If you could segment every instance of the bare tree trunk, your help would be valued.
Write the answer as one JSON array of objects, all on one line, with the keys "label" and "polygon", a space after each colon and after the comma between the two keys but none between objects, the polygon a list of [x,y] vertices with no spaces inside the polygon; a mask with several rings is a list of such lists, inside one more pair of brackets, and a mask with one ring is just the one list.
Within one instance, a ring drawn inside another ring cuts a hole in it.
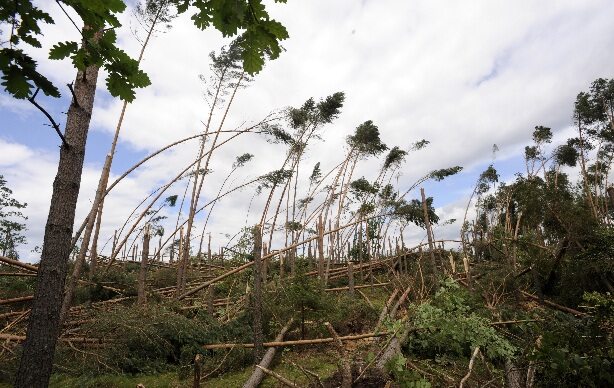
[{"label": "bare tree trunk", "polygon": [[213,316],[214,312],[214,308],[215,290],[215,286],[211,284],[208,288],[207,297],[207,311],[209,315]]},{"label": "bare tree trunk", "polygon": [[[97,215],[94,233],[92,245],[90,253],[90,270],[89,275],[91,279],[96,273],[98,257],[98,242],[101,224],[102,212],[103,207],[104,203],[104,197],[100,200],[100,205],[98,210]],[[108,174],[107,176],[107,183],[108,181]],[[105,183],[105,189],[106,187],[106,181]]]},{"label": "bare tree trunk", "polygon": [[354,281],[353,268],[353,264],[350,260],[348,263],[348,284],[349,288],[348,293],[350,297],[354,297]]},{"label": "bare tree trunk", "polygon": [[193,388],[200,388],[201,370],[201,365],[202,357],[200,354],[196,354],[195,358],[194,359],[194,371]]},{"label": "bare tree trunk", "polygon": [[138,305],[146,305],[146,294],[145,290],[146,284],[146,277],[148,261],[149,252],[150,234],[150,228],[148,224],[144,233],[143,240],[142,257],[139,274],[138,283]]},{"label": "bare tree trunk", "polygon": [[426,199],[425,193],[423,188],[420,188],[424,218],[425,226],[427,233],[429,248],[430,257],[431,259],[432,273],[435,274],[436,270],[436,263],[434,253],[434,247],[432,231],[428,211],[428,205]]},{"label": "bare tree trunk", "polygon": [[[75,262],[72,275],[70,277],[66,286],[65,293],[60,316],[60,326],[62,326],[68,310],[71,306],[75,288],[80,275],[82,267],[85,262],[85,260],[96,218],[96,214],[102,200],[107,181],[105,172],[107,168],[103,168],[103,172],[100,178],[93,205],[89,215],[78,256]],[[105,166],[110,164],[111,155],[107,154],[105,161]]]},{"label": "bare tree trunk", "polygon": [[180,230],[180,236],[178,248],[178,255],[176,267],[177,268],[176,277],[176,287],[175,296],[178,297],[182,294],[181,291],[181,287],[183,275],[182,276],[183,266],[183,257],[184,253],[183,246],[184,241],[183,234],[183,226]]},{"label": "bare tree trunk", "polygon": [[319,281],[323,282],[325,281],[324,276],[324,237],[323,239],[324,233],[324,228],[321,214],[318,221],[317,229],[318,235],[317,243],[318,253],[318,266],[317,264],[318,272]]},{"label": "bare tree trunk", "polygon": [[[243,388],[257,388],[260,384],[264,377],[264,373],[260,368],[255,368],[253,373],[243,386]],[[259,365],[268,368],[272,361],[275,355],[276,351],[276,347],[269,347],[267,351],[264,356],[258,364]],[[286,333],[290,328],[292,324],[293,320],[291,319],[282,329],[275,339],[275,342],[279,342],[282,341]]]},{"label": "bare tree trunk", "polygon": [[46,225],[40,264],[38,270],[36,291],[28,323],[28,328],[18,371],[16,377],[15,386],[19,388],[44,387],[48,385],[52,369],[56,343],[60,329],[60,319],[65,281],[70,253],[76,206],[80,187],[87,137],[95,95],[99,67],[90,65],[83,71],[78,71],[74,86],[76,101],[72,101],[67,114],[65,137],[69,145],[61,147],[57,173],[54,181],[50,209]]},{"label": "bare tree trunk", "polygon": [[504,365],[505,375],[505,388],[525,388],[524,381],[523,370],[517,367],[510,359],[506,360]]},{"label": "bare tree trunk", "polygon": [[253,229],[254,247],[253,253],[254,267],[254,272],[253,276],[254,280],[254,285],[252,293],[252,310],[254,339],[254,357],[256,365],[262,358],[264,353],[263,344],[262,309],[262,275],[261,271],[262,263],[261,257],[262,249],[262,234],[260,225],[256,225]]}]

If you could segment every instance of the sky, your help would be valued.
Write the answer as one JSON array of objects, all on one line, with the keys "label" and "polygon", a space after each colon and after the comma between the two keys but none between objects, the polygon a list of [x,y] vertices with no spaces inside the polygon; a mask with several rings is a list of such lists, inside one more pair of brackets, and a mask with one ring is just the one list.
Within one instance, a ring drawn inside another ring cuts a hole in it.
[{"label": "sky", "polygon": [[[606,0],[568,0],[520,1],[478,0],[467,2],[421,0],[303,1],[291,0],[286,4],[268,3],[269,14],[287,27],[290,38],[282,43],[285,50],[277,60],[269,62],[247,87],[239,90],[222,128],[233,129],[260,121],[270,113],[301,104],[311,96],[317,100],[340,90],[347,96],[339,118],[322,128],[322,140],[311,143],[304,161],[299,192],[306,193],[307,177],[317,161],[325,172],[344,160],[346,139],[361,122],[374,120],[386,145],[409,149],[416,140],[429,139],[429,147],[409,154],[394,185],[402,192],[431,170],[460,165],[464,171],[442,182],[423,184],[441,219],[457,219],[456,223],[435,227],[436,238],[457,238],[464,211],[478,175],[492,162],[505,181],[524,168],[523,153],[536,124],[553,128],[555,145],[573,134],[572,117],[574,97],[598,77],[613,78],[614,48],[614,2]],[[230,42],[215,30],[198,31],[187,13],[172,21],[171,28],[159,31],[147,47],[142,64],[153,84],[137,92],[136,99],[127,109],[112,170],[112,180],[150,153],[167,144],[202,131],[210,110],[205,95],[210,86],[209,53]],[[16,101],[2,91],[0,95],[0,169],[18,201],[27,202],[27,244],[19,249],[21,260],[37,262],[36,246],[41,246],[61,142],[42,114],[26,101]],[[151,160],[120,183],[106,199],[100,245],[104,245],[146,196],[182,171],[196,156],[198,141],[190,141]],[[212,156],[211,173],[204,182],[202,205],[215,197],[236,156],[249,152],[256,157],[234,174],[227,184],[229,188],[281,167],[286,149],[255,134],[245,134],[223,146]],[[88,212],[120,112],[121,102],[106,93],[103,72],[99,78],[75,223],[78,228]],[[39,63],[39,69],[64,92],[61,99],[38,99],[63,127],[69,102],[65,85],[73,80],[76,72],[69,62],[47,60],[48,49],[57,41],[78,40],[78,32],[54,1],[36,1],[57,23],[43,26],[43,49],[27,49]],[[207,228],[216,250],[244,226],[257,223],[266,198],[263,194],[253,199],[254,185],[226,197],[216,205]],[[143,31],[129,8],[121,17],[123,27],[118,30],[119,46],[135,58],[138,54]],[[383,160],[372,158],[359,162],[354,176],[375,179]],[[405,230],[405,241],[421,241],[426,235],[418,227]],[[163,208],[160,214],[170,217],[164,222],[167,231],[176,223],[177,209]],[[183,194],[188,180],[182,180],[163,195]],[[196,235],[200,235],[206,213],[196,216]],[[216,109],[211,123],[218,128],[224,109]],[[419,191],[413,191],[408,198],[419,198]],[[110,244],[105,245],[102,254],[109,254]],[[493,143],[500,149],[493,155]],[[283,242],[275,239],[274,248]]]}]

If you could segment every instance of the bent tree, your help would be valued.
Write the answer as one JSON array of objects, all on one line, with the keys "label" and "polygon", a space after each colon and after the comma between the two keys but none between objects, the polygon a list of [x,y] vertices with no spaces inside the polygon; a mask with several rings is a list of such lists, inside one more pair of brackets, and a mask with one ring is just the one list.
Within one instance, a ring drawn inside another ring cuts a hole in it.
[{"label": "bent tree", "polygon": [[[42,35],[41,25],[55,23],[51,16],[28,0],[0,3],[0,24],[8,25],[10,33],[9,39],[0,50],[1,86],[16,99],[26,99],[44,113],[62,140],[62,144],[45,231],[36,289],[21,360],[15,383],[15,387],[43,387],[48,385],[52,369],[56,343],[60,328],[60,313],[71,245],[76,205],[79,193],[86,143],[95,96],[98,74],[101,67],[107,71],[106,87],[112,95],[130,103],[135,97],[135,89],[148,86],[151,81],[139,67],[138,62],[130,57],[116,45],[116,29],[121,27],[117,16],[127,8],[123,0],[108,0],[103,3],[86,0],[57,0],[59,7],[71,7],[81,20],[82,28],[71,20],[79,31],[80,41],[63,41],[53,46],[49,54],[50,59],[71,59],[77,73],[74,83],[68,85],[72,98],[67,114],[65,129],[62,135],[58,125],[49,114],[35,99],[41,90],[47,96],[60,97],[60,90],[38,70],[36,61],[23,50],[26,46],[42,47],[37,35]],[[251,75],[262,70],[265,58],[276,59],[282,51],[278,41],[288,38],[287,30],[278,22],[270,18],[261,0],[243,0],[223,2],[210,2],[199,0],[149,0],[147,4],[155,3],[174,6],[179,14],[194,9],[193,22],[201,30],[213,26],[225,36],[233,36],[241,33],[241,54],[245,71]]]}]

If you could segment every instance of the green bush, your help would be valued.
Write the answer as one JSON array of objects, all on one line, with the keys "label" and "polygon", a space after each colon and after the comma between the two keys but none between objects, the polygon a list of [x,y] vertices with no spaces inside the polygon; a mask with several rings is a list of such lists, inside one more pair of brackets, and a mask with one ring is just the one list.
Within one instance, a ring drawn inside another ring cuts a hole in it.
[{"label": "green bush", "polygon": [[475,309],[471,308],[468,293],[451,280],[446,280],[430,302],[411,307],[413,319],[412,324],[415,331],[409,342],[410,350],[429,357],[435,357],[444,354],[454,356],[468,357],[475,348],[479,346],[482,352],[492,359],[503,359],[512,357],[516,350],[514,346],[497,332],[490,324],[490,320],[478,314]]}]

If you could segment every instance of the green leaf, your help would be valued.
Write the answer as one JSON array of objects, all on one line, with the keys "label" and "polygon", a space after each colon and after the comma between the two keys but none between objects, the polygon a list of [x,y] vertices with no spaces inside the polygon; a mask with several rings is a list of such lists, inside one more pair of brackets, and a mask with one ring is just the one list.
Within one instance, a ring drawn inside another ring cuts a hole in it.
[{"label": "green leaf", "polygon": [[106,80],[106,84],[108,90],[112,96],[117,97],[128,102],[132,102],[135,97],[135,92],[121,75],[117,73],[110,73]]},{"label": "green leaf", "polygon": [[261,71],[264,65],[264,60],[263,55],[256,50],[249,48],[242,51],[243,67],[248,74],[252,75]]},{"label": "green leaf", "polygon": [[65,42],[60,42],[54,45],[51,49],[49,53],[49,58],[54,60],[58,60],[63,59],[78,51],[78,46],[77,42],[71,41],[67,41]]},{"label": "green leaf", "polygon": [[1,83],[5,88],[6,91],[11,94],[18,99],[25,99],[29,97],[30,89],[32,86],[24,75],[17,66],[11,65],[8,70],[3,74],[2,78],[3,82]]},{"label": "green leaf", "polygon": [[289,36],[287,29],[280,23],[275,20],[271,20],[269,21],[263,22],[262,25],[272,34],[279,40],[283,40],[288,38]]}]

